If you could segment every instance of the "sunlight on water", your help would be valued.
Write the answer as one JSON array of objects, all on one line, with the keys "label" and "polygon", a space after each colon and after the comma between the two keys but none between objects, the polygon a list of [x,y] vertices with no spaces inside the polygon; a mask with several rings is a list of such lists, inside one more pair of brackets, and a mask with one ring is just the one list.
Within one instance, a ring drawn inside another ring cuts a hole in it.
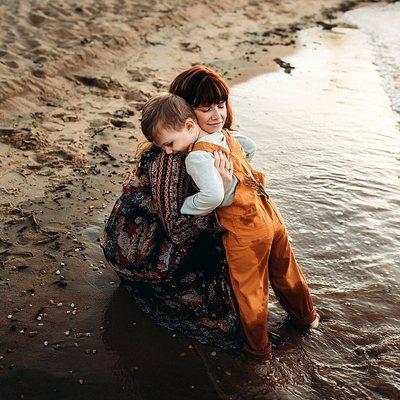
[{"label": "sunlight on water", "polygon": [[[340,28],[329,32],[315,28],[301,32],[299,50],[284,59],[296,68],[289,75],[281,70],[254,78],[233,88],[234,106],[240,132],[247,134],[258,143],[258,152],[253,163],[267,174],[270,192],[282,210],[299,260],[309,280],[316,306],[326,318],[319,333],[302,344],[307,356],[314,365],[311,383],[285,388],[297,397],[309,398],[329,396],[333,398],[374,398],[379,394],[399,394],[399,374],[389,369],[399,362],[398,345],[400,314],[398,304],[400,291],[397,283],[400,273],[398,242],[400,238],[399,135],[398,116],[391,108],[390,100],[373,62],[373,52],[367,36],[361,30]],[[359,367],[374,364],[374,373],[368,375]],[[289,376],[294,366],[288,364],[286,368]]]}]

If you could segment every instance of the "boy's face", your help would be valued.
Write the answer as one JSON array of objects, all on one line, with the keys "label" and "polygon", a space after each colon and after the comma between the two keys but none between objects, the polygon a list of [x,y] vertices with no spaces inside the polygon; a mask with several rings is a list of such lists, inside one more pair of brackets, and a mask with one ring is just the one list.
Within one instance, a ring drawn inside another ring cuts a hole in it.
[{"label": "boy's face", "polygon": [[157,146],[162,148],[167,154],[178,153],[187,153],[191,145],[196,141],[199,136],[200,132],[200,127],[196,122],[189,118],[187,119],[183,128],[179,131],[173,130],[169,128],[163,129],[159,134],[157,138],[153,143]]}]

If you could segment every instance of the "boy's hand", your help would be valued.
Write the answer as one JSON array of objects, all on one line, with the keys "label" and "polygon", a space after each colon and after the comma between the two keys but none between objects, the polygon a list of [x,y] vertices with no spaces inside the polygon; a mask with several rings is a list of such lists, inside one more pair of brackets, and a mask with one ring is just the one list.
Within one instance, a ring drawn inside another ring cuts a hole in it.
[{"label": "boy's hand", "polygon": [[214,154],[214,158],[215,160],[214,164],[216,168],[220,174],[223,182],[224,187],[225,191],[230,184],[232,180],[233,172],[233,166],[232,164],[220,150],[216,150],[213,154]]}]

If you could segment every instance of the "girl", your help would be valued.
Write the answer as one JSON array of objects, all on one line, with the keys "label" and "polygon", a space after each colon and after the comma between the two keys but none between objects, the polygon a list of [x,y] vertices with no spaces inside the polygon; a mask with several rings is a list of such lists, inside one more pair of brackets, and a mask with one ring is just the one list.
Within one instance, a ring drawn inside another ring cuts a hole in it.
[{"label": "girl", "polygon": [[[221,237],[221,228],[217,226],[213,214],[203,217],[181,215],[180,209],[186,197],[196,192],[185,168],[185,154],[173,154],[169,155],[154,146],[141,152],[137,159],[137,164],[124,183],[120,197],[116,201],[106,225],[102,243],[105,257],[114,270],[145,312],[150,314],[153,320],[164,327],[178,331],[205,344],[233,350],[242,349],[243,339],[240,330],[240,321],[234,305],[234,298]],[[225,168],[225,160],[219,157],[216,161],[216,166],[227,183],[231,182],[232,176]],[[230,128],[227,120],[225,127]]]},{"label": "girl", "polygon": [[[248,162],[255,150],[254,142],[244,136],[234,135],[223,127],[232,115],[229,99],[229,88],[223,78],[210,69],[203,66],[195,66],[179,75],[171,84],[170,92],[180,95],[174,87],[185,88],[185,99],[193,109],[195,114],[175,97],[166,96],[150,100],[144,107],[142,117],[142,129],[146,137],[168,153],[189,152],[185,162],[187,170],[200,191],[185,200],[180,212],[190,215],[204,215],[215,210],[219,223],[226,231],[223,237],[231,281],[239,312],[243,332],[247,342],[243,349],[256,358],[271,359],[271,347],[267,333],[268,281],[270,282],[280,303],[296,323],[303,326],[318,327],[319,316],[314,310],[306,281],[295,259],[281,215],[264,189],[264,178],[262,174],[254,170]],[[213,165],[217,152],[229,158],[235,179],[225,188]]]}]

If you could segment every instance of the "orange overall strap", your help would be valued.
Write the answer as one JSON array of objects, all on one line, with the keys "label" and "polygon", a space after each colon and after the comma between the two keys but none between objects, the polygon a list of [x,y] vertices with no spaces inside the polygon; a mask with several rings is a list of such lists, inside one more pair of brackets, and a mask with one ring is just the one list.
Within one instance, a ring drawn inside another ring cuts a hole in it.
[{"label": "orange overall strap", "polygon": [[232,135],[228,130],[224,130],[223,133],[227,142],[229,149],[230,147],[231,152],[235,152],[242,153],[245,157],[244,151],[241,145],[240,144]]},{"label": "orange overall strap", "polygon": [[221,146],[217,144],[212,143],[203,141],[197,141],[193,146],[191,150],[192,151],[206,151],[212,153],[217,150],[221,150],[225,155],[228,158],[229,154],[228,150]]},{"label": "orange overall strap", "polygon": [[242,166],[242,167],[246,174],[252,176],[252,169],[248,161],[247,160],[246,155],[242,147],[239,142],[235,139],[234,138],[231,133],[226,130],[223,131],[224,135],[226,139],[228,145],[231,151],[231,155],[239,160],[239,161]]},{"label": "orange overall strap", "polygon": [[243,171],[243,173],[247,178],[247,183],[252,187],[259,192],[260,195],[263,195],[269,198],[269,196],[265,189],[265,178],[264,174],[258,171],[254,170],[247,159],[244,151],[240,144],[232,135],[228,130],[224,130],[224,135],[226,139],[228,145],[231,151],[231,156],[239,161],[241,167]]}]

